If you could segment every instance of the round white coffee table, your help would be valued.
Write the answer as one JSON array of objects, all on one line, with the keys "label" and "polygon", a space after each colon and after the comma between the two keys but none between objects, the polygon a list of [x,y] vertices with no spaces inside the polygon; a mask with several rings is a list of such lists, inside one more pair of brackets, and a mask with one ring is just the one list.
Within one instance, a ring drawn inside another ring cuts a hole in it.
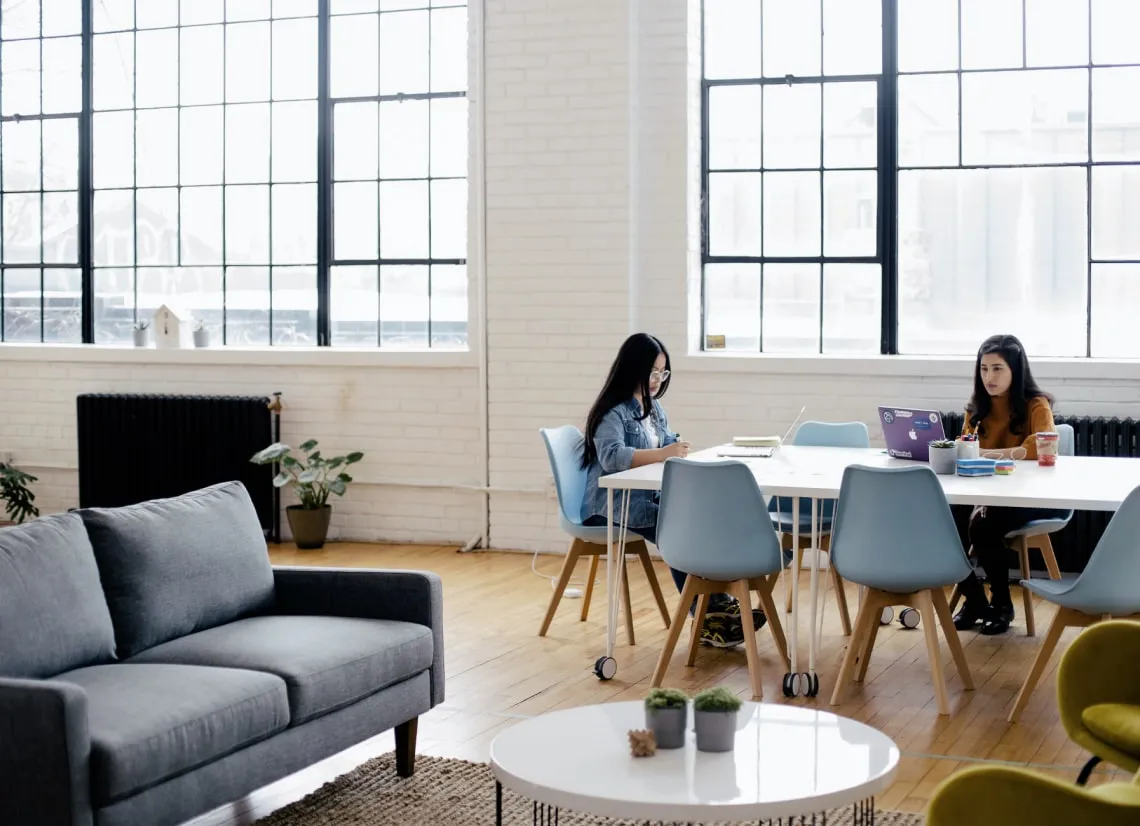
[{"label": "round white coffee table", "polygon": [[496,824],[502,824],[502,791],[504,787],[534,801],[536,823],[554,823],[558,809],[564,808],[605,817],[667,822],[752,821],[814,814],[854,804],[856,823],[873,823],[874,797],[892,784],[899,762],[899,749],[888,736],[864,724],[823,711],[786,705],[745,703],[739,713],[735,750],[724,754],[697,751],[690,708],[686,746],[673,750],[658,749],[654,757],[631,757],[627,731],[646,728],[642,702],[628,702],[587,706],[548,713],[521,722],[498,735],[491,744],[490,767],[496,779]]}]

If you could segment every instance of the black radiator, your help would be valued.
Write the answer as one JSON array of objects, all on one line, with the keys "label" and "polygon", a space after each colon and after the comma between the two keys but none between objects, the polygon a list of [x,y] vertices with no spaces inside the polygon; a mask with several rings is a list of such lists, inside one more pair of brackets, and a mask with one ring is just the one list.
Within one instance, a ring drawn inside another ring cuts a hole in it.
[{"label": "black radiator", "polygon": [[[1086,456],[1140,457],[1140,421],[1129,418],[1077,417],[1057,415],[1055,423],[1071,425],[1074,430],[1076,455]],[[1077,573],[1083,570],[1112,515],[1110,512],[1077,511],[1068,526],[1050,537],[1062,572]],[[962,413],[943,413],[945,430],[948,438],[954,438],[962,432],[963,418]],[[1041,566],[1040,555],[1031,552],[1031,563],[1035,569]]]},{"label": "black radiator", "polygon": [[268,540],[280,540],[279,493],[272,483],[276,468],[251,464],[250,456],[279,439],[279,393],[273,401],[264,397],[108,394],[85,394],[77,396],[79,507],[120,507],[158,498],[171,497],[225,481],[240,480],[248,490]]}]

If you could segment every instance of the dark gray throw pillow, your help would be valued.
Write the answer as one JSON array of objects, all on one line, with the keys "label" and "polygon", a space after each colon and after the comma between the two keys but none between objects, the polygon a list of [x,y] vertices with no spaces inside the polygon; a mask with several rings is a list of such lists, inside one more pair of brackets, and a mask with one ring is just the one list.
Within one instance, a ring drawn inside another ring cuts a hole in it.
[{"label": "dark gray throw pillow", "polygon": [[0,677],[45,678],[79,667],[109,663],[114,659],[115,644],[114,631],[92,548],[80,517],[74,513],[42,517],[26,524],[0,529]]},{"label": "dark gray throw pillow", "polygon": [[87,509],[79,511],[91,539],[114,625],[118,656],[124,659],[157,644],[269,609],[273,599],[273,577],[264,535],[248,492],[240,482],[228,482],[176,497],[115,509]]}]

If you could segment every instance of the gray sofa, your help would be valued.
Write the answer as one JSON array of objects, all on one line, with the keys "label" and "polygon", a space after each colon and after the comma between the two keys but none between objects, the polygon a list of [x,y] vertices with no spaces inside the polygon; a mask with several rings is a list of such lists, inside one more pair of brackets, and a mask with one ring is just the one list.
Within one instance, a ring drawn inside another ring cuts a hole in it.
[{"label": "gray sofa", "polygon": [[372,736],[395,727],[398,774],[413,773],[417,718],[444,699],[441,585],[437,576],[423,572],[271,567],[258,519],[245,487],[235,481],[181,496],[125,508],[80,510],[0,530],[0,824],[10,826],[160,826],[176,824],[231,801]]}]

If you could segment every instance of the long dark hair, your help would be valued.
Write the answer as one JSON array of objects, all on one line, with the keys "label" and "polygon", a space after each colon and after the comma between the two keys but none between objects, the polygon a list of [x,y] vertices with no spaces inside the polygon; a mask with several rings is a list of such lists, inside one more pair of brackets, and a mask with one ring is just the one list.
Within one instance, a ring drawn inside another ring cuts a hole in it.
[{"label": "long dark hair", "polygon": [[[659,355],[665,355],[665,370],[671,370],[669,353],[661,341],[648,333],[636,333],[627,338],[619,350],[600,393],[589,411],[585,428],[582,467],[587,468],[598,458],[594,438],[597,429],[606,413],[619,404],[626,402],[639,393],[642,400],[642,412],[637,419],[642,420],[648,417],[652,410],[652,396],[650,390],[650,374]],[[656,397],[663,397],[671,379],[667,377],[660,384]]]},{"label": "long dark hair", "polygon": [[997,354],[1007,363],[1011,372],[1011,382],[1008,394],[1010,409],[1010,432],[1020,435],[1028,419],[1028,404],[1033,398],[1042,397],[1052,406],[1054,399],[1038,385],[1032,374],[1025,348],[1016,336],[1001,334],[986,339],[979,348],[975,365],[973,394],[966,408],[972,423],[978,426],[980,435],[985,435],[983,423],[992,410],[992,399],[985,387],[980,374],[983,355]]}]

